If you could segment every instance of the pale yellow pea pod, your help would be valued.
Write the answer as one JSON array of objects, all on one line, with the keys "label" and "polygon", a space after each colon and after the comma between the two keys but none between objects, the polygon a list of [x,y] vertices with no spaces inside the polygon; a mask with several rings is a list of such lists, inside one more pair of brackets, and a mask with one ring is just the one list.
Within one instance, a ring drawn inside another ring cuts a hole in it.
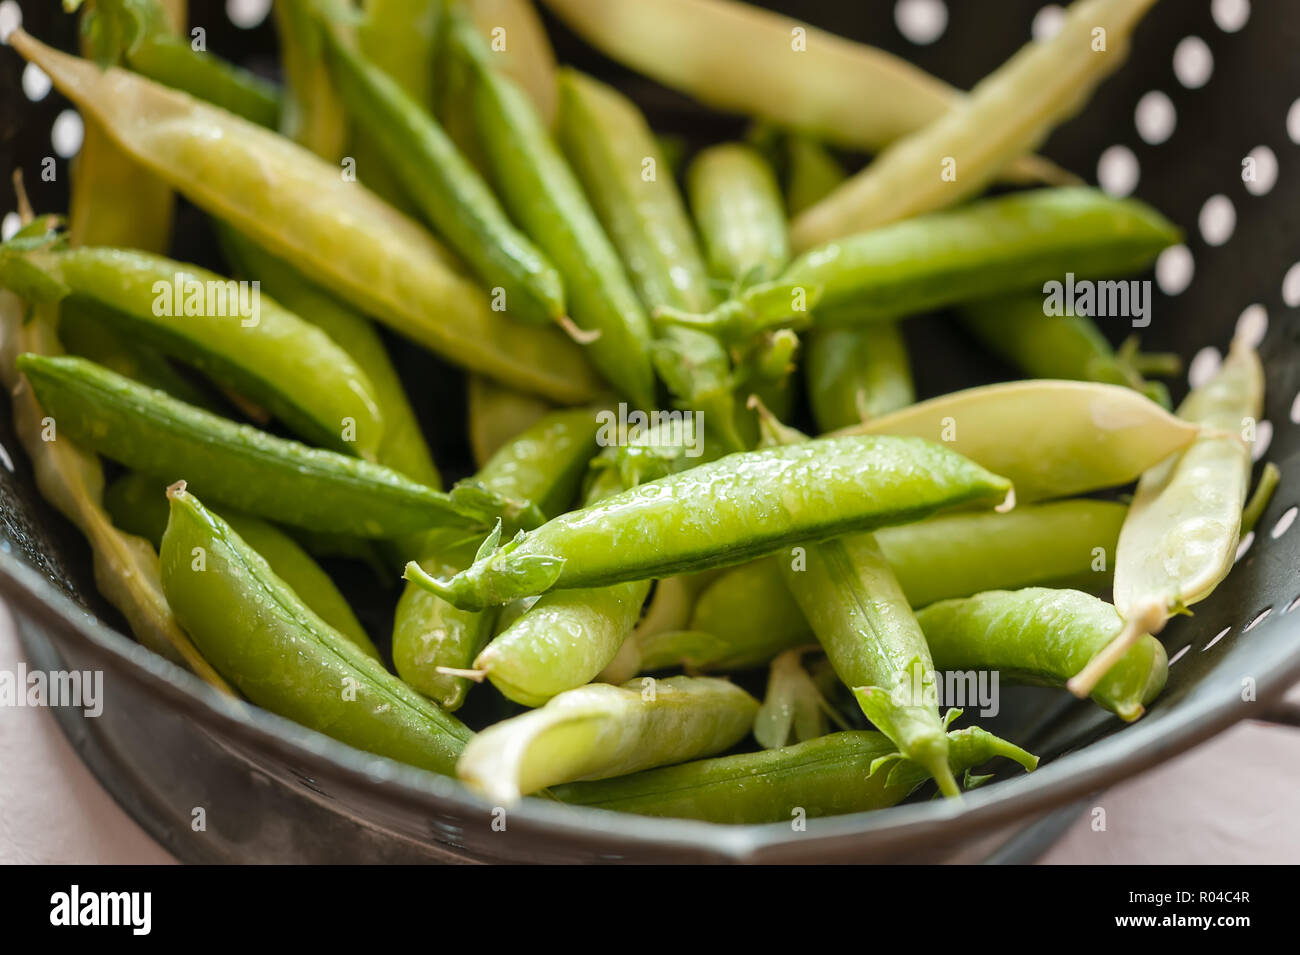
[{"label": "pale yellow pea pod", "polygon": [[1114,604],[1126,623],[1121,633],[1067,684],[1073,693],[1085,698],[1116,661],[1146,633],[1158,633],[1172,615],[1207,597],[1229,573],[1235,561],[1251,469],[1251,456],[1248,442],[1264,404],[1264,372],[1257,353],[1249,344],[1236,339],[1216,377],[1190,393],[1177,411],[1179,417],[1206,429],[1188,449],[1155,465],[1143,474],[1120,534],[1115,561]]},{"label": "pale yellow pea pod", "polygon": [[1013,482],[1016,501],[1023,502],[1076,495],[1094,490],[1126,484],[1169,455],[1188,446],[1202,432],[1199,424],[1176,417],[1145,396],[1118,385],[1045,379],[988,385],[947,394],[835,433],[912,435],[938,442]]},{"label": "pale yellow pea pod", "polygon": [[102,126],[127,153],[208,212],[228,222],[323,285],[406,336],[464,366],[563,403],[580,403],[596,395],[599,381],[578,347],[555,328],[519,324],[492,310],[485,292],[459,271],[460,266],[426,231],[349,177],[346,169],[327,163],[286,138],[191,97],[115,67],[101,72],[93,63],[57,51],[18,29],[9,37],[12,46],[49,75],[57,87]]},{"label": "pale yellow pea pod", "polygon": [[471,18],[493,50],[501,55],[501,68],[531,99],[548,128],[553,127],[557,108],[556,59],[544,26],[530,0],[468,0],[467,7]]},{"label": "pale yellow pea pod", "polygon": [[915,133],[901,139],[827,197],[800,214],[791,225],[791,241],[797,252],[892,222],[948,207],[982,191],[1009,161],[1038,148],[1054,127],[1080,110],[1095,87],[1125,61],[1133,28],[1156,0],[1076,0],[1057,34],[1028,44],[1002,66],[977,84],[959,108],[949,110]]}]

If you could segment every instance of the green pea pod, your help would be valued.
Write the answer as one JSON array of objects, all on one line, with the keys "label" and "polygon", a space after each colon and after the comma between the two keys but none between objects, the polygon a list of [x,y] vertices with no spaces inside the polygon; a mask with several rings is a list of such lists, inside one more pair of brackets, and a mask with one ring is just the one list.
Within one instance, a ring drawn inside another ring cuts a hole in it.
[{"label": "green pea pod", "polygon": [[[1013,591],[988,591],[968,598],[941,601],[918,612],[917,616],[938,669],[961,671],[995,671],[1007,682],[1061,687],[1118,634],[1123,623],[1112,605],[1079,591],[1030,588]],[[1129,649],[1090,694],[1095,702],[1129,722],[1137,719],[1165,685],[1168,666],[1164,648],[1153,636],[1145,636]]]},{"label": "green pea pod", "polygon": [[899,585],[872,535],[859,534],[807,547],[803,557],[779,560],[785,581],[841,681],[852,689],[868,719],[895,744],[902,755],[930,770],[944,796],[957,796],[960,791],[949,767],[945,723],[939,714],[933,663],[922,632]]},{"label": "green pea pod", "polygon": [[92,56],[103,66],[124,62],[133,70],[150,79],[214,104],[262,126],[272,128],[278,124],[280,112],[280,93],[277,86],[251,72],[204,51],[196,50],[188,40],[179,36],[161,0],[95,0],[86,13],[82,26]]},{"label": "green pea pod", "polygon": [[1038,380],[983,386],[935,398],[852,427],[840,433],[908,434],[936,441],[1013,481],[1019,504],[1052,497],[1063,497],[1128,483],[1150,467],[1193,442],[1201,431],[1197,424],[1174,417],[1154,402],[1128,388],[1096,383]]},{"label": "green pea pod", "polygon": [[376,461],[430,487],[441,487],[441,478],[400,378],[378,333],[370,321],[311,282],[285,261],[269,254],[242,235],[222,223],[217,223],[217,232],[222,251],[236,273],[257,281],[279,303],[323,331],[353,359],[369,379],[384,422],[383,434],[375,453]]},{"label": "green pea pod", "polygon": [[[612,88],[574,70],[562,70],[559,80],[558,136],[566,154],[584,184],[592,205],[619,253],[643,304],[650,310],[665,306],[694,312],[710,310],[715,302],[693,229],[676,186],[649,127],[636,105]],[[735,451],[752,445],[737,432],[730,360],[722,346],[707,333],[669,326],[650,352],[657,372],[685,407],[701,411],[707,424]]]},{"label": "green pea pod", "polygon": [[[343,596],[325,571],[290,537],[270,523],[258,518],[228,510],[225,520],[267,563],[301,600],[331,626],[350,639],[369,656],[380,659],[378,652]],[[160,546],[168,517],[168,507],[164,481],[136,473],[130,473],[114,481],[105,491],[104,504],[116,527],[149,540],[155,548]]]},{"label": "green pea pod", "polygon": [[437,46],[439,29],[443,18],[444,0],[365,0],[362,4],[364,14],[356,29],[358,46],[363,55],[381,68],[426,112],[432,112],[434,100],[434,71],[431,63]]},{"label": "green pea pod", "polygon": [[453,361],[561,402],[577,403],[594,397],[598,383],[579,350],[556,329],[523,326],[493,312],[484,293],[456,270],[444,250],[422,229],[325,162],[281,136],[120,69],[98,70],[94,65],[53,50],[18,29],[11,35],[11,45],[36,64],[130,155],[205,210],[226,221],[356,307]]},{"label": "green pea pod", "polygon": [[338,163],[347,148],[349,133],[347,118],[338,92],[333,86],[324,57],[322,32],[316,16],[317,11],[328,11],[331,15],[350,16],[350,7],[339,0],[279,0],[273,6],[279,44],[281,69],[286,83],[284,107],[279,128],[282,133],[327,162]]},{"label": "green pea pod", "polygon": [[514,219],[549,257],[564,278],[572,321],[585,332],[586,351],[595,365],[620,392],[643,409],[655,407],[654,382],[649,355],[652,336],[649,321],[623,269],[617,253],[603,231],[571,169],[552,140],[528,97],[493,65],[492,56],[470,22],[453,12],[449,29],[456,57],[470,69],[472,107],[476,132],[501,200]]},{"label": "green pea pod", "polygon": [[166,392],[179,400],[216,412],[220,406],[210,393],[179,372],[162,353],[118,333],[102,313],[106,309],[91,299],[71,295],[59,304],[59,338],[68,353],[85,358],[141,383]]},{"label": "green pea pod", "polygon": [[[1127,508],[1121,504],[1089,500],[1070,500],[1018,507],[1007,513],[958,513],[876,531],[874,537],[913,608],[991,590],[1041,586],[1108,586],[1110,566]],[[654,671],[683,665],[695,671],[731,670],[764,664],[782,650],[805,644],[812,638],[805,616],[785,586],[777,560],[766,559],[724,571],[700,593],[688,622],[678,630],[646,635],[635,642],[642,671]]]},{"label": "green pea pod", "polygon": [[1085,315],[1046,314],[1043,294],[1035,293],[975,301],[963,307],[959,314],[961,323],[992,352],[1023,371],[1027,377],[1091,381],[1129,386],[1159,401],[1162,390],[1143,379],[1142,368],[1158,363],[1164,373],[1177,374],[1180,364],[1177,355],[1118,355],[1091,319]]},{"label": "green pea pod", "polygon": [[[83,120],[84,136],[74,164],[69,201],[69,242],[75,246],[83,245],[132,248],[162,254],[169,244],[175,197],[170,188],[125,155],[93,120]],[[177,35],[185,26],[186,13],[184,0],[169,2],[164,1],[164,14],[157,22],[158,31]],[[82,14],[80,47],[83,55],[91,55],[95,45],[88,33],[86,19],[94,14],[88,11]]]},{"label": "green pea pod", "polygon": [[547,402],[535,396],[509,388],[483,376],[471,375],[468,382],[469,436],[475,466],[482,467],[497,450],[541,419],[552,408]]},{"label": "green pea pod", "polygon": [[806,136],[792,134],[785,137],[786,171],[786,206],[790,215],[795,216],[830,193],[846,179],[846,173],[836,158],[819,142]]},{"label": "green pea pod", "polygon": [[[651,5],[640,0],[544,0],[546,6],[593,46],[623,64],[715,109],[759,117],[780,128],[793,129],[841,146],[870,153],[960,107],[966,97],[964,92],[943,82],[904,59],[751,4],[724,0],[659,0]],[[1070,176],[1038,157],[1024,156],[1012,159],[1006,174],[1016,181],[1065,181]]]},{"label": "green pea pod", "polygon": [[[544,594],[496,636],[474,661],[475,668],[485,674],[505,697],[525,705],[538,706],[560,693],[579,687],[596,678],[612,661],[635,628],[651,586],[650,580],[635,580],[609,586],[558,591]],[[693,419],[678,419],[631,437],[626,446],[608,446],[598,461],[595,477],[586,494],[586,503],[593,504],[646,479],[677,470],[693,459],[672,452],[685,449],[695,435]],[[702,447],[702,453],[717,456],[711,447]],[[646,455],[640,451],[664,451],[663,455]]]},{"label": "green pea pod", "polygon": [[[221,384],[259,404],[307,440],[372,459],[383,435],[383,420],[368,376],[351,358],[324,333],[250,287],[199,268],[149,254],[124,250],[80,248],[61,251],[39,249],[21,253],[27,266],[40,268],[76,298],[89,299],[98,307],[95,314],[128,340],[137,340],[196,367]],[[4,279],[6,253],[0,248],[0,282]]]},{"label": "green pea pod", "polygon": [[[695,761],[606,780],[555,786],[550,792],[565,803],[646,815],[692,819],[725,824],[762,824],[883,809],[901,802],[931,777],[923,767],[906,760],[889,760],[898,750],[882,733],[847,730],[783,748]],[[1011,759],[1030,771],[1037,767],[1037,757],[975,726],[948,733],[950,766],[953,774],[966,774],[997,757]]]},{"label": "green pea pod", "polygon": [[1070,690],[1080,697],[1088,696],[1101,679],[1145,633],[1158,633],[1172,615],[1207,597],[1231,570],[1235,561],[1251,468],[1250,441],[1254,440],[1255,424],[1263,408],[1264,372],[1254,347],[1237,338],[1216,377],[1192,391],[1178,409],[1178,417],[1206,429],[1189,448],[1158,463],[1143,474],[1120,536],[1115,563],[1114,605],[1125,622],[1122,632],[1069,682]]},{"label": "green pea pod", "polygon": [[808,340],[805,380],[815,422],[821,431],[829,431],[851,426],[911,405],[916,400],[907,349],[897,323],[880,323],[857,328],[832,328],[813,331]]},{"label": "green pea pod", "polygon": [[[451,711],[463,704],[471,682],[465,677],[445,670],[467,670],[492,637],[497,612],[462,610],[409,581],[397,605],[392,638],[394,664],[404,680]],[[531,501],[541,517],[562,513],[573,501],[588,461],[596,452],[597,417],[591,408],[550,413],[496,452],[474,478],[480,485],[509,499]],[[474,542],[447,541],[448,534],[436,532],[422,544],[420,566],[429,574],[452,575],[468,566],[474,558]]]},{"label": "green pea pod", "polygon": [[918,519],[945,507],[994,505],[1007,498],[1010,483],[940,446],[912,439],[819,439],[796,445],[735,454],[640,486],[558,518],[486,555],[451,580],[437,580],[408,565],[409,577],[466,609],[495,605],[553,588],[586,587],[658,577],[732,564],[797,543]]},{"label": "green pea pod", "polygon": [[77,527],[90,545],[95,583],[109,604],[118,609],[142,646],[186,668],[222,693],[233,696],[232,690],[199,651],[178,623],[162,592],[157,553],[147,542],[114,529],[102,503],[104,479],[100,458],[71,441],[49,441],[45,416],[31,388],[24,385],[15,361],[24,351],[55,356],[62,351],[54,330],[57,318],[54,305],[38,305],[30,308],[10,292],[0,290],[0,377],[11,395],[14,431],[31,461],[37,489],[47,501]]},{"label": "green pea pod", "polygon": [[471,733],[462,723],[417,694],[308,608],[273,570],[231,527],[184,489],[183,482],[167,490],[172,506],[161,549],[162,581],[167,600],[208,660],[253,703],[352,746],[448,775]]},{"label": "green pea pod", "polygon": [[587,779],[602,779],[719,753],[747,735],[758,705],[745,691],[725,681],[711,678],[676,677],[663,680],[638,680],[619,686],[595,684],[564,692],[539,709],[492,725],[472,740],[456,765],[457,776],[490,799],[509,804],[554,784]]},{"label": "green pea pod", "polygon": [[[224,505],[293,526],[363,537],[392,537],[436,526],[472,527],[500,516],[504,502],[482,489],[469,487],[447,494],[417,484],[391,470],[366,461],[271,436],[250,426],[237,424],[140,385],[82,359],[28,354],[18,357],[18,368],[28,377],[46,414],[56,419],[58,432],[131,468],[171,480],[184,475],[195,488]],[[302,492],[307,481],[312,493]]]},{"label": "green pea pod", "polygon": [[1080,0],[1072,5],[1060,29],[1051,37],[1032,42],[974,87],[963,108],[952,110],[893,145],[826,199],[803,212],[790,227],[793,244],[800,251],[826,244],[844,236],[953,205],[981,192],[1008,162],[1039,147],[1054,127],[1081,109],[1094,87],[1126,61],[1132,29],[1156,0]]},{"label": "green pea pod", "polygon": [[1165,248],[1179,241],[1179,230],[1149,206],[1132,199],[1114,199],[1095,189],[1081,187],[1033,190],[975,202],[956,210],[922,216],[849,236],[806,251],[779,276],[782,282],[819,288],[822,294],[813,315],[816,325],[854,324],[895,319],[959,303],[1063,280],[1067,273],[1090,279],[1141,271]]},{"label": "green pea pod", "polygon": [[769,165],[754,148],[740,143],[726,143],[700,151],[688,168],[686,182],[691,208],[701,233],[710,270],[715,277],[743,286],[776,279],[790,259],[785,212],[779,186]]},{"label": "green pea pod", "polygon": [[494,47],[502,71],[527,94],[547,128],[553,128],[557,110],[556,59],[545,28],[531,0],[460,0],[482,36],[498,41],[501,49]]},{"label": "green pea pod", "polygon": [[439,125],[400,85],[346,44],[337,27],[322,22],[326,57],[336,84],[356,124],[378,145],[403,187],[425,217],[488,285],[503,289],[506,314],[535,324],[557,321],[565,315],[564,286],[559,274],[527,237],[512,225],[493,193]]}]

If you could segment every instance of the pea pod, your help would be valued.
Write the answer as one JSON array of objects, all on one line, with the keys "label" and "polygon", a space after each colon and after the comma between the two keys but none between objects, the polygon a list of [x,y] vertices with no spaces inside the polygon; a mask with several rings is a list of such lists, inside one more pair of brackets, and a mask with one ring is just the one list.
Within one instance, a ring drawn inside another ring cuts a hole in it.
[{"label": "pea pod", "polygon": [[[643,304],[650,310],[665,306],[691,311],[708,311],[715,301],[690,221],[651,130],[635,104],[610,87],[571,69],[560,73],[559,139],[570,161],[583,182],[594,209],[618,251]],[[685,407],[699,410],[710,427],[735,451],[751,445],[737,431],[730,360],[722,346],[707,333],[669,326],[650,352],[657,372]]]},{"label": "pea pod", "polygon": [[1011,160],[1037,148],[1057,124],[1069,118],[1080,108],[1096,85],[1125,61],[1133,28],[1156,0],[1080,0],[1072,5],[1059,31],[1049,38],[1030,43],[973,89],[963,108],[947,112],[927,126],[893,144],[862,171],[821,202],[801,213],[790,228],[795,249],[808,250],[848,235],[953,205],[982,191]]},{"label": "pea pod", "polygon": [[797,543],[918,519],[945,507],[994,505],[1006,498],[1010,483],[938,445],[913,439],[850,437],[741,453],[636,487],[559,518],[479,558],[472,567],[448,580],[437,580],[408,565],[408,576],[459,606],[473,609],[559,588],[588,587],[730,565]]},{"label": "pea pod", "polygon": [[[465,488],[448,495],[413,482],[388,469],[365,461],[283,439],[195,408],[78,358],[25,355],[18,356],[18,368],[27,376],[45,413],[56,420],[59,432],[136,470],[172,479],[182,474],[207,495],[227,506],[305,529],[369,537],[391,537],[440,525],[471,527],[494,518],[503,502],[481,489]],[[302,493],[303,481],[311,481],[311,494]]]},{"label": "pea pod", "polygon": [[102,505],[104,475],[98,456],[71,441],[45,441],[44,415],[31,388],[24,386],[15,362],[19,354],[30,352],[57,356],[61,350],[55,331],[55,305],[34,306],[30,314],[24,303],[8,291],[0,290],[0,377],[11,394],[14,431],[31,460],[37,488],[47,501],[77,527],[90,545],[96,585],[110,605],[118,609],[142,646],[186,668],[222,693],[233,696],[233,691],[200,652],[178,623],[162,592],[156,551],[143,540],[115,529]]},{"label": "pea pod", "polygon": [[1036,288],[1071,272],[1082,278],[1105,278],[1146,268],[1161,250],[1179,241],[1179,231],[1154,210],[1133,199],[1113,199],[1094,189],[1080,187],[1029,191],[975,202],[956,210],[923,216],[862,232],[805,251],[779,278],[784,283],[820,288],[820,298],[814,310],[815,325],[853,324],[894,319],[1009,291]]},{"label": "pea pod", "polygon": [[[0,249],[0,282],[13,267],[11,256],[21,255],[24,269],[39,269],[67,294],[100,305],[95,314],[127,339],[136,339],[202,370],[210,377],[262,406],[307,440],[372,459],[383,435],[383,422],[369,378],[355,362],[325,334],[253,289],[202,269],[149,254],[125,250],[81,248],[58,251],[46,248],[22,252]],[[11,287],[20,292],[27,279],[14,279]]]},{"label": "pea pod", "polygon": [[356,29],[358,47],[363,55],[382,69],[426,112],[432,112],[434,99],[434,71],[431,66],[445,7],[443,0],[363,0],[363,16]]},{"label": "pea pod", "polygon": [[[445,671],[467,669],[492,637],[496,611],[463,611],[409,581],[397,605],[392,638],[394,664],[404,680],[451,711],[462,705],[471,683],[465,676]],[[496,452],[476,476],[477,484],[510,499],[531,501],[541,515],[561,514],[574,500],[581,477],[596,449],[597,419],[591,408],[550,413]],[[423,542],[420,565],[429,574],[455,574],[473,561],[473,542],[449,540],[446,532],[436,532]]]},{"label": "pea pod", "polygon": [[1123,631],[1070,681],[1069,687],[1077,696],[1087,696],[1133,644],[1149,633],[1158,633],[1172,615],[1207,597],[1231,570],[1235,560],[1251,468],[1251,456],[1247,439],[1253,439],[1255,423],[1263,409],[1264,374],[1254,347],[1235,339],[1222,367],[1210,382],[1192,391],[1178,409],[1178,417],[1207,429],[1184,451],[1159,462],[1143,474],[1119,539],[1115,565],[1114,604],[1124,621]]},{"label": "pea pod", "polygon": [[[92,56],[102,65],[123,61],[133,70],[150,79],[209,102],[264,127],[273,128],[279,123],[280,95],[278,87],[253,73],[205,51],[195,49],[188,39],[179,36],[162,0],[94,0],[83,21],[82,28]],[[65,6],[79,6],[79,0]]]},{"label": "pea pod", "polygon": [[[874,537],[912,607],[986,591],[1034,586],[1086,586],[1095,590],[1110,584],[1109,570],[1127,508],[1121,504],[1089,500],[1069,500],[1018,507],[1007,513],[958,513],[876,531]],[[777,559],[766,559],[727,570],[701,591],[688,622],[676,629],[644,634],[627,653],[636,657],[632,672],[661,670],[682,665],[699,672],[726,670],[762,665],[783,650],[809,642],[811,636],[805,616],[785,586]]]},{"label": "pea pod", "polygon": [[531,99],[547,128],[553,127],[557,111],[556,62],[545,28],[531,0],[465,0],[466,10],[481,34],[492,39],[495,34],[504,40],[504,49],[499,50],[502,71]]},{"label": "pea pod", "polygon": [[795,216],[827,195],[844,181],[846,174],[838,160],[819,142],[806,136],[793,134],[785,137],[786,175],[786,208],[791,216]]},{"label": "pea pod", "polygon": [[809,338],[805,378],[814,420],[821,431],[830,431],[865,422],[912,404],[915,400],[915,392],[905,343],[897,323],[878,323],[856,328],[830,328],[815,331]]},{"label": "pea pod", "polygon": [[[699,760],[607,780],[555,786],[550,792],[565,803],[646,815],[693,819],[726,824],[754,824],[786,822],[797,816],[812,818],[881,809],[897,804],[930,779],[928,771],[911,761],[890,759],[898,750],[885,735],[867,730],[834,733],[784,748]],[[1037,759],[1029,753],[975,726],[948,733],[951,772],[966,775],[968,786],[983,780],[970,777],[970,771],[998,757],[1014,760],[1029,771],[1037,767]]]},{"label": "pea pod", "polygon": [[[990,591],[961,599],[941,601],[917,612],[937,669],[959,671],[997,671],[1003,681],[1061,687],[1119,633],[1123,623],[1112,605],[1079,591],[1030,588],[1013,591]],[[1164,687],[1168,669],[1165,649],[1154,637],[1145,636],[1130,648],[1090,693],[1094,701],[1128,721],[1136,720]]]},{"label": "pea pod", "polygon": [[687,189],[692,210],[703,239],[709,267],[714,276],[743,286],[775,279],[789,262],[790,252],[783,201],[774,173],[759,153],[750,146],[738,143],[726,143],[703,150],[694,158],[687,172]]},{"label": "pea pod", "polygon": [[841,681],[853,691],[868,719],[895,744],[902,755],[930,771],[944,796],[956,796],[960,792],[948,762],[946,724],[939,715],[933,663],[922,632],[894,576],[872,535],[860,534],[806,547],[806,565],[783,558],[779,563],[785,581]]},{"label": "pea pod", "polygon": [[[599,50],[637,71],[719,110],[761,117],[778,127],[798,130],[816,138],[872,154],[895,139],[922,128],[962,104],[966,95],[908,62],[878,48],[857,43],[754,5],[726,0],[664,0],[650,5],[638,0],[544,0],[548,8]],[[1063,180],[1068,175],[1036,156],[1014,158],[1007,173],[1017,179]],[[807,43],[802,49],[794,44],[799,37]]]},{"label": "pea pod", "polygon": [[601,779],[715,754],[732,746],[747,734],[758,705],[745,691],[725,681],[711,678],[676,677],[663,680],[634,681],[620,686],[593,684],[560,694],[541,708],[493,725],[472,740],[456,765],[457,776],[492,800],[507,804],[554,784],[585,779]]},{"label": "pea pod", "polygon": [[[324,39],[317,18],[318,11],[334,16],[351,16],[350,5],[338,0],[282,0],[273,5],[282,71],[285,83],[284,106],[279,128],[284,135],[328,162],[336,163],[343,157],[348,145],[349,127],[342,101],[331,79],[323,55]],[[369,178],[369,166],[364,167]]]},{"label": "pea pod", "polygon": [[534,396],[517,391],[483,376],[471,375],[468,382],[469,436],[475,465],[481,467],[508,441],[531,427],[551,409],[547,402]]},{"label": "pea pod", "polygon": [[434,118],[395,81],[349,46],[337,25],[321,23],[326,57],[336,84],[355,122],[382,152],[405,190],[426,218],[487,284],[504,290],[505,312],[515,318],[536,323],[557,321],[565,315],[564,287],[558,272],[526,236],[512,224],[491,191]]},{"label": "pea pod", "polygon": [[[69,240],[72,245],[84,245],[132,248],[162,254],[169,244],[174,207],[174,195],[170,188],[125,155],[93,120],[83,120],[84,132],[73,170],[69,201]],[[163,3],[164,15],[158,19],[158,30],[176,34],[184,28],[186,17],[185,0]],[[94,45],[85,28],[90,11],[82,13],[80,47],[83,55],[92,55]]]},{"label": "pea pod", "polygon": [[1144,381],[1143,373],[1156,369],[1165,374],[1177,374],[1180,364],[1176,355],[1117,355],[1090,317],[1083,315],[1046,315],[1042,294],[1032,293],[983,300],[963,306],[959,314],[961,323],[988,349],[1024,372],[1027,377],[1093,381],[1132,387],[1168,407],[1168,395],[1162,385]]},{"label": "pea pod", "polygon": [[449,35],[459,61],[470,69],[470,94],[476,133],[502,201],[514,219],[545,252],[564,278],[572,320],[585,332],[587,354],[612,385],[641,408],[654,408],[654,384],[649,355],[651,333],[649,321],[608,238],[604,233],[581,188],[526,95],[494,67],[490,53],[470,23],[453,12]]},{"label": "pea pod", "polygon": [[165,391],[179,400],[216,412],[220,405],[209,392],[179,371],[166,356],[154,349],[120,335],[102,315],[104,308],[91,299],[71,296],[58,303],[58,337],[68,353],[85,358],[150,387]]},{"label": "pea pod", "polygon": [[161,549],[162,581],[167,600],[206,658],[253,703],[355,747],[448,775],[471,733],[462,723],[417,694],[308,608],[247,543],[221,518],[208,510],[179,483],[167,491],[172,505]]},{"label": "pea pod", "polygon": [[473,370],[485,372],[561,402],[578,403],[595,395],[597,382],[578,349],[556,329],[523,327],[493,312],[485,295],[455,270],[445,252],[425,231],[321,160],[281,136],[114,67],[105,71],[43,45],[19,29],[10,38],[12,46],[37,65],[130,155],[204,209],[225,220],[355,306],[403,334]]},{"label": "pea pod", "polygon": [[1189,445],[1201,431],[1196,424],[1174,417],[1154,402],[1127,388],[1095,383],[1042,380],[989,385],[935,398],[849,428],[840,433],[909,434],[937,441],[1014,482],[1018,503],[1072,495],[1127,483],[1167,456]]},{"label": "pea pod", "polygon": [[217,233],[223,253],[235,272],[251,280],[256,280],[275,300],[324,332],[351,357],[370,381],[374,398],[382,416],[384,427],[375,455],[376,461],[430,487],[441,487],[441,478],[401,380],[378,333],[371,322],[308,280],[288,263],[266,252],[228,226],[217,224]]},{"label": "pea pod", "polygon": [[[228,510],[225,520],[266,562],[300,599],[327,623],[351,640],[369,656],[380,659],[378,652],[343,596],[326,573],[296,542],[269,522]],[[168,507],[164,481],[136,473],[130,473],[115,480],[105,492],[104,504],[116,527],[147,540],[156,548],[160,546],[168,518]]]}]

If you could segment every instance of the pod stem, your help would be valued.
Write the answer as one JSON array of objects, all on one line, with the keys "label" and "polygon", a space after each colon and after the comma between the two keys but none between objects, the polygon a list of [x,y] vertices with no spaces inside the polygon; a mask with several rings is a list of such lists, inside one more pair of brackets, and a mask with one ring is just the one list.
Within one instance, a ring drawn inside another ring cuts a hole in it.
[{"label": "pod stem", "polygon": [[1249,534],[1255,527],[1272,497],[1280,479],[1280,469],[1272,462],[1267,462],[1264,466],[1259,480],[1242,514],[1241,535]]},{"label": "pod stem", "polygon": [[1159,633],[1169,618],[1167,608],[1161,603],[1152,602],[1140,606],[1130,613],[1118,635],[1091,659],[1083,669],[1066,683],[1068,688],[1077,698],[1086,699],[1106,674],[1143,635]]}]

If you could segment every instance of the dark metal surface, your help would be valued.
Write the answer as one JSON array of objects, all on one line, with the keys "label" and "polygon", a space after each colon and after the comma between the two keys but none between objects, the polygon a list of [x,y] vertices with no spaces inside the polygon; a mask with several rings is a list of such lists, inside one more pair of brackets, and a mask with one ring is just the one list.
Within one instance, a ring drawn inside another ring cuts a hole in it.
[{"label": "dark metal surface", "polygon": [[[960,804],[921,801],[883,812],[809,821],[806,832],[783,825],[731,828],[584,811],[532,800],[500,817],[454,782],[356,751],[249,706],[231,703],[120,634],[117,618],[94,593],[85,545],[35,494],[29,468],[12,433],[7,406],[0,408],[0,442],[15,467],[0,470],[0,596],[13,608],[32,666],[104,669],[107,703],[98,720],[59,710],[60,721],[80,753],[132,816],[179,858],[197,861],[914,861],[967,857],[986,843],[991,851],[1032,820],[1047,832],[1052,812],[1185,750],[1243,718],[1265,716],[1300,675],[1300,613],[1290,609],[1300,591],[1300,526],[1273,538],[1269,531],[1300,496],[1300,435],[1290,412],[1300,386],[1300,329],[1280,295],[1283,274],[1300,258],[1300,147],[1286,136],[1286,112],[1300,94],[1300,20],[1287,4],[1256,3],[1245,30],[1226,35],[1211,21],[1209,0],[1165,0],[1139,29],[1129,64],[1102,87],[1084,114],[1057,131],[1044,151],[1091,180],[1101,151],[1118,142],[1131,148],[1142,163],[1138,193],[1183,226],[1197,268],[1189,289],[1172,298],[1158,292],[1144,345],[1192,357],[1202,345],[1226,348],[1239,313],[1252,302],[1264,305],[1271,319],[1261,350],[1268,372],[1267,418],[1274,430],[1268,457],[1282,468],[1283,480],[1243,560],[1217,592],[1163,634],[1173,662],[1168,688],[1142,720],[1126,728],[1096,708],[1047,691],[1003,692],[1003,712],[991,727],[1046,757],[1042,769],[971,792]],[[963,87],[995,67],[1026,39],[1037,2],[951,2],[949,28],[933,47],[913,47],[897,33],[889,2],[833,3],[799,3],[806,20],[888,47]],[[53,117],[68,105],[54,93],[35,105],[23,99],[15,54],[0,47],[0,168],[22,165],[38,211],[65,207],[68,164],[60,159],[53,183],[38,176]],[[468,469],[458,373],[393,340],[399,361],[447,471],[454,476]],[[907,323],[923,395],[1009,376],[938,315]],[[699,142],[735,134],[740,124],[704,116],[687,101],[613,67],[557,28],[560,57],[618,80],[646,106],[657,125],[686,132]],[[274,38],[267,26],[246,33],[223,24],[222,3],[192,3],[194,21],[209,28],[208,48],[255,66],[274,63]],[[1177,109],[1178,127],[1168,142],[1147,147],[1134,131],[1134,104],[1152,88],[1167,92]],[[1170,69],[1174,47],[1191,33],[1206,39],[1214,53],[1214,74],[1203,89],[1183,90]],[[1197,216],[1207,197],[1222,193],[1237,209],[1236,231],[1225,245],[1212,249],[1198,237]],[[1239,179],[1242,156],[1264,144],[1279,158],[1279,180],[1268,196],[1252,197]],[[21,0],[28,30],[69,49],[73,23],[51,4]],[[175,255],[219,266],[197,212],[188,208],[179,218]],[[1131,330],[1113,321],[1103,329],[1118,341]],[[194,829],[195,808],[203,808],[207,828]]]}]

